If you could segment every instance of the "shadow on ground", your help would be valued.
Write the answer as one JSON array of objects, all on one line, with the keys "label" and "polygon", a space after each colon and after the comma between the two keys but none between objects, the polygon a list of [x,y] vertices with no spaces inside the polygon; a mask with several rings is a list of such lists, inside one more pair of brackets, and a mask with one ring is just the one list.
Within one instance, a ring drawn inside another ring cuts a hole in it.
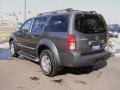
[{"label": "shadow on ground", "polygon": [[64,68],[60,73],[59,71],[59,75],[70,74],[79,75],[88,74],[92,72],[103,68],[107,66],[107,62],[105,61],[101,61],[103,62],[98,62],[93,65],[94,66],[82,67],[78,67],[72,68],[64,67]]},{"label": "shadow on ground", "polygon": [[9,58],[10,56],[11,58],[11,54],[9,49],[2,49],[1,47],[0,54],[0,60],[4,59],[5,60]]},{"label": "shadow on ground", "polygon": [[[105,61],[99,61],[101,62],[97,62],[92,66],[85,67],[81,67],[77,68],[79,67],[75,68],[71,68],[65,67],[64,68],[60,73],[59,71],[58,75],[71,74],[80,75],[84,74],[88,74],[92,72],[93,71],[98,70],[104,68],[107,64],[107,62]],[[11,60],[10,56],[11,58],[11,55],[10,50],[8,49],[4,49],[2,50],[1,48],[0,53],[0,60]],[[27,59],[21,55],[20,55],[19,59],[23,60],[27,60],[32,61],[28,59]],[[111,54],[109,54],[106,59],[110,58]],[[32,60],[33,63],[38,64],[40,63],[33,62]]]}]

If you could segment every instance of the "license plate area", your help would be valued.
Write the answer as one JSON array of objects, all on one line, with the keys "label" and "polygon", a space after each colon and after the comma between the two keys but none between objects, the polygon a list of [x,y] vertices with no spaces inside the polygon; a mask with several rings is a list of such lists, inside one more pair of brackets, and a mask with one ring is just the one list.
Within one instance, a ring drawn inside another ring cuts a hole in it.
[{"label": "license plate area", "polygon": [[94,42],[91,44],[91,48],[92,52],[96,52],[101,50],[101,48],[100,43],[96,42]]}]

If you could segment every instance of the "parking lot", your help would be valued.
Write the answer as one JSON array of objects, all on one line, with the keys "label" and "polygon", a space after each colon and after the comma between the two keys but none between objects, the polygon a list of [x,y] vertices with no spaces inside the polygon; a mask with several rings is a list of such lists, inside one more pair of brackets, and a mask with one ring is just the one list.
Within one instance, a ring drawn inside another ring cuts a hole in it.
[{"label": "parking lot", "polygon": [[114,57],[109,58],[107,61],[108,62],[100,62],[95,64],[93,68],[89,67],[83,68],[66,68],[56,76],[54,77],[48,77],[42,74],[39,64],[26,59],[22,56],[18,57],[20,58],[15,58],[11,57],[11,54],[9,50],[9,46],[8,43],[2,42],[1,41],[0,48],[0,90],[49,90],[47,89],[52,90],[119,90],[120,86],[120,78],[119,80],[120,72],[120,58]]}]

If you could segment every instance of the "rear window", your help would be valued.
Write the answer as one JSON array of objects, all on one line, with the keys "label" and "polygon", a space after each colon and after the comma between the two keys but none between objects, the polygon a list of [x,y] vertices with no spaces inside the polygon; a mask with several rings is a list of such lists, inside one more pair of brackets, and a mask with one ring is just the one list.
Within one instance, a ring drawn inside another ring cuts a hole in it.
[{"label": "rear window", "polygon": [[95,15],[83,14],[85,15],[78,14],[77,16],[76,14],[75,21],[75,29],[80,32],[83,33],[87,34],[102,33],[106,32],[106,25],[104,20],[102,16]]}]

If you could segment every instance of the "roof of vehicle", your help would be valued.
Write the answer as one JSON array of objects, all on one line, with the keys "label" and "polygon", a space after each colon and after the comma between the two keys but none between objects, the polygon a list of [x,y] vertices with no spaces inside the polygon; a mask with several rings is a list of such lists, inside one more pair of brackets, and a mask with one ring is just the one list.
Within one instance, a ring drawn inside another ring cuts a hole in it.
[{"label": "roof of vehicle", "polygon": [[52,15],[65,14],[77,13],[90,14],[97,14],[97,12],[95,11],[85,11],[75,10],[71,8],[66,8],[68,9],[58,10],[49,12],[41,13],[38,14],[37,17],[41,16]]}]

